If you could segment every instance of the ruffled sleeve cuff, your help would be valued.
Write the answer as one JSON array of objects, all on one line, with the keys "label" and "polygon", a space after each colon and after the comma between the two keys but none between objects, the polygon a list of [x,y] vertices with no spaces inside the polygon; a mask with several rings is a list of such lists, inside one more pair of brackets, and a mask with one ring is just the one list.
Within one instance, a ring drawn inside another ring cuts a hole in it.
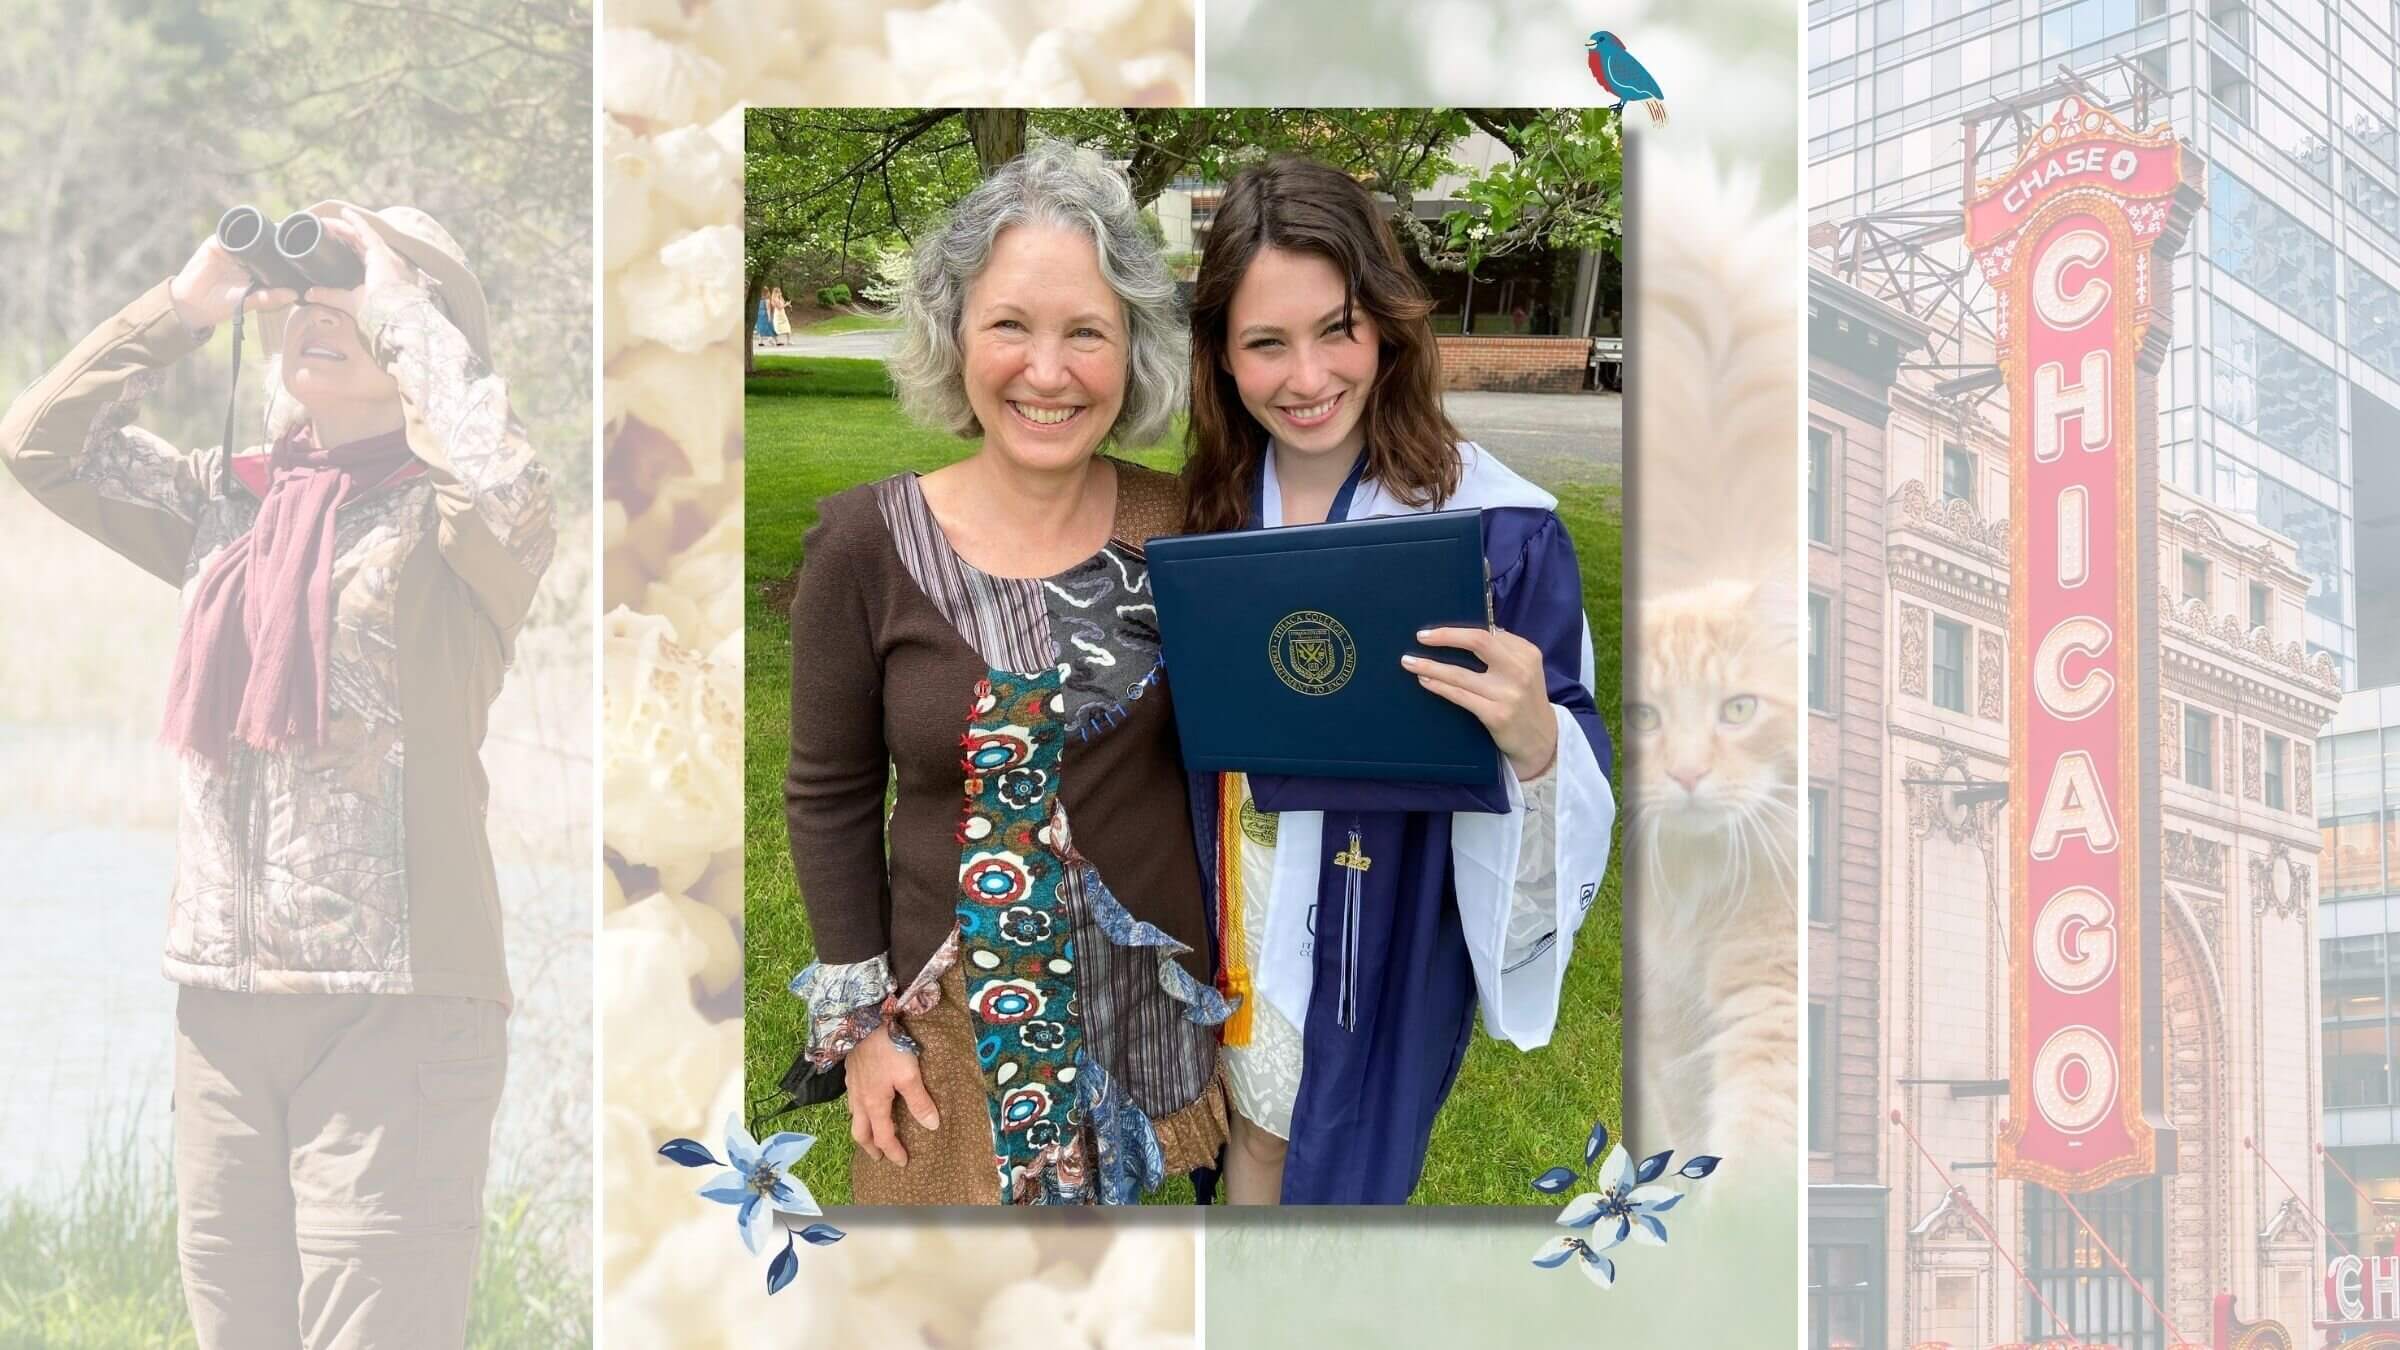
[{"label": "ruffled sleeve cuff", "polygon": [[[941,978],[959,961],[959,934],[955,926],[905,990],[897,989],[891,975],[888,954],[880,954],[863,961],[839,964],[812,963],[790,981],[788,991],[805,1002],[809,1033],[806,1058],[821,1071],[839,1062],[895,1015],[922,1015],[939,1002]],[[914,1052],[915,1046],[895,1025],[892,1038],[903,1048]]]},{"label": "ruffled sleeve cuff", "polygon": [[884,1023],[886,1002],[894,991],[887,954],[879,954],[867,960],[842,964],[812,963],[791,980],[788,990],[805,1003],[808,1032],[807,1059],[820,1070],[838,1062]]}]

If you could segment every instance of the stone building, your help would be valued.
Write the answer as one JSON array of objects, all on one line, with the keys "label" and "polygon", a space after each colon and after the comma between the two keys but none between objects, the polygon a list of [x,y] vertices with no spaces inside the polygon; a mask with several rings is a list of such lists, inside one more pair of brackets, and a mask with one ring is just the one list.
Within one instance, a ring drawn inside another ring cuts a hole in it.
[{"label": "stone building", "polygon": [[[2315,739],[2341,700],[2334,659],[2303,644],[2310,579],[2291,540],[2172,486],[2160,490],[2162,899],[2160,909],[2166,1115],[2178,1142],[2173,1171],[2071,1199],[2143,1287],[2137,1291],[2057,1195],[1993,1175],[1994,1139],[2009,1102],[2007,603],[2009,594],[2005,401],[1996,391],[1940,389],[1930,373],[1908,368],[1925,326],[1820,266],[1810,282],[1810,1096],[1810,1344],[1818,1346],[1981,1347],[2053,1337],[2059,1330],[2008,1264],[2012,1257],[2080,1341],[2142,1347],[2172,1345],[2143,1290],[2185,1340],[2207,1341],[2215,1295],[2231,1292],[2243,1318],[2274,1317],[2308,1340],[2324,1240],[2306,1215],[2322,1212]],[[1929,1164],[1889,1115],[1897,1110],[1934,1159]]]}]

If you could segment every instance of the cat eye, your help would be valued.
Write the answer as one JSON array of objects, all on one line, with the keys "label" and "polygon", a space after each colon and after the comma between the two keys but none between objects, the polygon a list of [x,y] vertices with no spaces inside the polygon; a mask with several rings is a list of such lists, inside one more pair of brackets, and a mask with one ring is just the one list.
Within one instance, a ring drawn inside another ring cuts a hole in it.
[{"label": "cat eye", "polygon": [[1654,706],[1644,703],[1629,704],[1628,713],[1631,725],[1634,729],[1644,731],[1657,729],[1660,723],[1658,711]]},{"label": "cat eye", "polygon": [[1726,700],[1721,707],[1721,719],[1728,724],[1740,724],[1746,722],[1754,715],[1757,705],[1756,696],[1742,695]]}]

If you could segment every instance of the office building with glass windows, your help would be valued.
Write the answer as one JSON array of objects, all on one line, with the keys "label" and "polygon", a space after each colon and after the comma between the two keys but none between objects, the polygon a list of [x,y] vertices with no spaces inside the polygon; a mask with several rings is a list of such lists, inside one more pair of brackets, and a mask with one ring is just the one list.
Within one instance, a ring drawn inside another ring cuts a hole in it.
[{"label": "office building with glass windows", "polygon": [[[2204,160],[2207,202],[2175,271],[2174,343],[2158,389],[2165,480],[2295,540],[2311,580],[2302,635],[2311,648],[2332,653],[2349,689],[2400,681],[2400,130],[2395,67],[2400,11],[2391,0],[2284,5],[2274,0],[2080,0],[2045,5],[2034,0],[1810,0],[1808,194],[1814,224],[1831,225],[1881,213],[1955,209],[1962,199],[1965,123],[1979,109],[2052,85],[2061,69],[2092,72],[2120,62],[2156,88],[2148,115],[2167,120]],[[1963,244],[1935,244],[1963,265]]]},{"label": "office building with glass windows", "polygon": [[[1955,703],[1956,642],[1860,584],[1897,588],[1902,549],[1871,536],[1865,554],[1839,542],[1864,505],[1878,526],[2003,514],[1977,486],[1981,431],[2002,401],[1973,317],[1991,295],[1967,258],[1957,221],[1969,174],[1988,179],[2013,162],[2029,110],[2070,71],[2087,100],[2169,125],[2196,151],[2205,200],[2175,267],[2171,345],[2156,388],[2161,479],[2229,539],[2255,524],[2277,561],[2245,548],[2238,584],[2204,546],[2160,559],[2170,705],[2160,724],[2167,811],[2167,936],[2167,1045],[2170,1076],[2217,1085],[2168,1102],[2184,1142],[2176,1173],[2085,1198],[2084,1210],[2137,1267],[2166,1281],[2169,1316],[2194,1323],[2211,1283],[2312,1341],[2313,1269],[2338,1243],[2389,1252],[2400,1205],[2400,1107],[2388,1010],[2400,956],[2400,691],[2400,620],[2400,8],[2391,0],[2068,0],[1810,0],[1807,155],[1812,248],[1830,265],[1812,284],[1812,452],[1867,445],[1879,480],[1921,475],[1920,507],[1833,490],[1810,576],[1826,621],[1811,658],[1832,671],[1860,646],[1899,688],[1888,709]],[[1982,1169],[1994,1120],[1975,1098],[2006,1075],[1994,1041],[1950,1008],[1982,966],[1910,936],[1938,929],[1943,869],[1892,844],[1904,820],[1945,848],[1956,828],[1891,783],[1933,793],[1931,759],[1886,742],[1871,766],[1840,728],[1809,766],[1829,822],[1808,837],[1831,894],[1812,902],[1812,1058],[1833,1072],[1810,1117],[1825,1127],[1811,1173],[1811,1345],[1979,1344],[2044,1335],[2046,1315],[1990,1257],[1983,1223],[2092,1341],[2152,1346],[2166,1339],[2086,1236],[2037,1186],[1996,1187]],[[2177,699],[2177,613],[2205,594],[2209,629],[2329,658],[2339,683],[2305,660],[2264,684],[2243,674]],[[1854,345],[1877,325],[1850,315],[1861,291],[1889,302],[1902,352],[1847,363],[1889,387],[1890,421],[1857,439],[1864,408],[1821,396],[1820,329]],[[1880,1113],[1892,1105],[1917,1113],[1979,1213],[1946,1207]],[[2354,689],[2318,745],[2305,712]],[[2195,1037],[2189,1009],[2202,991],[2221,1003]],[[1877,783],[1872,820],[1852,809],[1862,777]],[[1918,433],[1907,436],[1908,408],[1929,393]],[[2254,1136],[2273,1154],[2274,1169],[2238,1142]],[[2318,1233],[2302,1211],[2313,1204],[2336,1234]]]},{"label": "office building with glass windows", "polygon": [[2316,792],[2322,833],[2322,901],[2318,908],[2322,1034],[2326,1221],[2340,1245],[2361,1253],[2391,1254],[2400,1234],[2400,1082],[2395,1082],[2394,1055],[2400,1036],[2392,1011],[2400,1002],[2400,685],[2351,693],[2318,747]]}]

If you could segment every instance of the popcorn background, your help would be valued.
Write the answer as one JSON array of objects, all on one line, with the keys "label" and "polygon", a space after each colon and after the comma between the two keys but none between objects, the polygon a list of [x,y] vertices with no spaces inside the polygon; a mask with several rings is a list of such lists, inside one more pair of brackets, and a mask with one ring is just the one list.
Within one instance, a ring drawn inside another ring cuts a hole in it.
[{"label": "popcorn background", "polygon": [[600,1155],[602,1324],[612,1344],[788,1346],[1043,1346],[1051,1350],[1186,1350],[1195,1344],[1194,1227],[1189,1216],[965,1216],[933,1222],[851,1211],[836,1217],[851,1236],[827,1248],[802,1247],[794,1285],[769,1299],[763,1261],[745,1252],[728,1211],[693,1195],[701,1177],[655,1156],[658,1143],[685,1134],[719,1148],[718,1131],[741,1108],[742,420],[743,288],[741,218],[741,105],[1182,104],[1193,98],[1192,11],[1179,0],[1120,0],[1047,7],[1020,0],[895,3],[635,0],[609,5],[600,41],[604,454],[601,802],[608,867],[595,963],[603,1064]]},{"label": "popcorn background", "polygon": [[[1629,1260],[1612,1292],[1526,1262],[1551,1227],[1540,1211],[1230,1215],[1223,1211],[895,1218],[848,1210],[845,1242],[801,1251],[795,1285],[770,1299],[726,1212],[692,1195],[699,1176],[654,1157],[659,1142],[684,1133],[709,1142],[740,1105],[741,434],[740,105],[1186,103],[1194,98],[1191,9],[1179,0],[1109,0],[1044,11],[1023,0],[946,0],[936,5],[642,0],[610,6],[601,42],[605,402],[603,815],[609,867],[597,963],[602,1016],[602,1326],[620,1344],[987,1346],[1162,1350],[1196,1345],[1209,1322],[1227,1345],[1476,1344],[1504,1325],[1511,1344],[1782,1344],[1799,1324],[1797,1159],[1763,1159],[1704,1188],[1681,1208],[1674,1248]],[[1406,7],[1391,0],[1216,0],[1204,39],[1216,102],[1595,102],[1579,44],[1595,19],[1555,0]],[[1791,0],[1729,0],[1693,14],[1616,10],[1608,18],[1682,99],[1641,180],[1661,202],[1642,229],[1709,222],[1706,235],[1753,250],[1788,242],[1797,276],[1796,229],[1777,227],[1795,188],[1796,16]],[[1196,1218],[1208,1229],[1205,1281],[1196,1278]],[[1572,78],[1537,75],[1556,45]]]}]

